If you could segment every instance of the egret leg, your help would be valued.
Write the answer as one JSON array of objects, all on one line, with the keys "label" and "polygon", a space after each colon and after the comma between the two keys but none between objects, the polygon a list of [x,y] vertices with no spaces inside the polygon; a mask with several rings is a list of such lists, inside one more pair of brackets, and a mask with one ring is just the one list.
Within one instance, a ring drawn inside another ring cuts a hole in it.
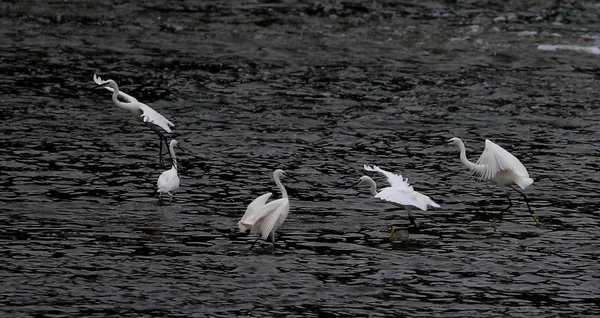
[{"label": "egret leg", "polygon": [[509,204],[506,208],[502,210],[498,216],[493,219],[492,224],[494,227],[497,223],[502,222],[504,212],[508,211],[512,206],[512,199],[511,201],[509,194],[508,196],[508,192],[505,191],[505,194],[509,202]]},{"label": "egret leg", "polygon": [[167,148],[167,152],[172,161],[172,157],[170,152],[168,149],[168,141],[162,132],[158,129],[156,125],[149,123],[150,124],[146,124],[159,136],[160,141],[159,152],[159,159],[161,167],[163,166],[164,162],[162,155],[163,145],[163,141]]},{"label": "egret leg", "polygon": [[275,250],[275,235],[276,235],[274,231],[270,233],[270,235],[272,242],[272,251],[274,254]]},{"label": "egret leg", "polygon": [[536,223],[537,226],[540,226],[541,224],[537,215],[536,216],[530,207],[527,196],[522,192],[515,188],[511,188],[514,190],[519,193],[523,196],[529,212]]},{"label": "egret leg", "polygon": [[252,250],[255,244],[256,244],[260,237],[260,234],[255,241],[253,243],[249,249],[250,250]]},{"label": "egret leg", "polygon": [[169,203],[170,205],[172,203],[173,195],[174,194],[170,194],[170,198]]},{"label": "egret leg", "polygon": [[411,213],[411,209],[408,207],[406,207],[407,212],[409,220],[411,224],[414,228],[417,228],[418,226],[416,222],[415,223],[415,219]]}]

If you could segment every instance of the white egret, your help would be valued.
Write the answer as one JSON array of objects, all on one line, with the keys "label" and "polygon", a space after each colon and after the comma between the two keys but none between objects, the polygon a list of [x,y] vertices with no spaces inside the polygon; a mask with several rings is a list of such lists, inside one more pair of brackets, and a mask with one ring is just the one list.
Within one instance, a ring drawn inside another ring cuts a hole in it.
[{"label": "white egret", "polygon": [[245,232],[248,228],[252,234],[260,234],[249,249],[251,250],[260,237],[265,241],[270,236],[274,247],[275,239],[275,232],[284,222],[288,215],[290,206],[287,192],[280,180],[281,175],[285,175],[284,170],[278,169],[273,172],[273,178],[276,184],[279,188],[282,194],[282,198],[266,203],[272,194],[270,192],[260,196],[254,200],[249,204],[245,213],[242,218],[237,224],[241,232]]},{"label": "white egret", "polygon": [[475,174],[479,175],[479,180],[488,180],[497,185],[504,191],[509,202],[509,206],[500,212],[498,219],[502,219],[503,213],[512,207],[512,202],[508,193],[504,188],[506,186],[518,192],[523,196],[530,214],[538,226],[540,225],[539,218],[534,213],[530,207],[527,196],[522,192],[511,186],[516,185],[523,189],[533,184],[534,180],[529,177],[529,173],[521,162],[513,155],[498,145],[487,139],[485,141],[485,149],[476,163],[469,161],[466,156],[465,145],[461,139],[455,137],[448,140],[458,146],[460,150],[460,161]]},{"label": "white egret", "polygon": [[[135,98],[119,90],[118,86],[114,80],[103,80],[94,74],[93,80],[97,84],[112,92],[113,92],[112,97],[113,102],[119,107],[132,112],[136,120],[143,122],[155,132],[160,137],[160,149],[159,154],[162,163],[162,158],[163,140],[166,147],[168,143],[166,138],[157,127],[163,128],[162,129],[170,134],[172,131],[170,127],[174,127],[174,124],[146,104],[140,102]],[[119,96],[125,100],[125,102],[120,101],[118,98]]]},{"label": "white egret", "polygon": [[172,159],[172,166],[169,170],[162,172],[157,181],[157,184],[159,196],[159,201],[161,198],[163,193],[170,194],[170,203],[171,203],[174,191],[178,189],[180,185],[180,181],[177,169],[178,169],[176,157],[174,150],[174,147],[178,144],[176,140],[172,140],[169,146],[170,155]]},{"label": "white egret", "polygon": [[[384,170],[376,166],[371,167],[364,164],[364,170],[378,172],[385,176],[390,184],[390,187],[383,188],[377,193],[377,186],[374,180],[367,176],[362,176],[354,185],[365,183],[370,185],[370,191],[373,196],[382,200],[390,202],[398,206],[405,208],[408,214],[409,219],[413,227],[418,227],[411,213],[411,208],[415,207],[425,211],[430,206],[438,208],[441,207],[427,196],[418,192],[408,183],[408,179],[403,179],[402,175],[398,175]],[[394,241],[395,232],[393,226],[391,228],[390,240]]]}]

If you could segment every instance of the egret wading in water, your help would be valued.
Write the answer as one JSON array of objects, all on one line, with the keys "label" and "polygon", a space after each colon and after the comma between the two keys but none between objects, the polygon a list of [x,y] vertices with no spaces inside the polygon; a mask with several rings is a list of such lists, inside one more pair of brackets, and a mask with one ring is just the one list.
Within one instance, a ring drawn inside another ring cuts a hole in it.
[{"label": "egret wading in water", "polygon": [[270,235],[274,248],[276,230],[283,224],[289,213],[290,206],[287,192],[279,178],[286,173],[282,170],[278,169],[273,172],[273,179],[281,192],[282,198],[267,203],[267,200],[271,197],[272,193],[267,193],[256,198],[249,204],[245,213],[242,218],[238,223],[239,231],[244,232],[249,229],[252,234],[257,234],[259,235],[250,248],[250,251],[254,246],[260,237],[265,241]]},{"label": "egret wading in water", "polygon": [[[441,207],[427,196],[418,192],[408,183],[408,179],[405,179],[400,175],[395,174],[382,169],[376,166],[370,166],[364,165],[364,169],[367,171],[379,172],[385,176],[390,184],[390,187],[383,188],[377,193],[377,186],[374,180],[367,176],[363,176],[355,183],[352,186],[365,183],[370,186],[370,191],[373,196],[382,200],[390,202],[395,205],[405,208],[408,214],[409,219],[414,228],[418,227],[411,213],[412,206],[426,211],[429,205],[437,208]],[[395,239],[395,231],[393,226],[391,226],[390,242]]]},{"label": "egret wading in water", "polygon": [[[166,147],[168,144],[167,139],[159,129],[159,127],[170,134],[172,131],[170,127],[174,127],[174,124],[146,104],[140,102],[135,98],[119,90],[118,86],[115,81],[110,79],[105,81],[98,77],[94,74],[93,80],[97,84],[112,92],[112,100],[120,108],[130,111],[138,121],[145,123],[149,127],[160,137],[160,145],[159,158],[162,165],[162,161],[163,140]],[[125,102],[120,101],[118,98],[119,96],[125,100]]]},{"label": "egret wading in water", "polygon": [[527,196],[522,192],[511,186],[516,185],[522,189],[524,189],[533,184],[534,180],[529,177],[529,173],[521,162],[513,155],[498,145],[487,139],[485,141],[485,149],[476,163],[469,161],[466,156],[466,150],[463,141],[459,138],[454,137],[447,141],[458,145],[460,152],[460,160],[473,173],[478,175],[480,180],[488,180],[497,185],[504,191],[509,203],[508,207],[501,211],[499,217],[492,222],[495,224],[497,220],[502,220],[503,213],[512,207],[512,202],[508,193],[504,188],[507,186],[522,195],[526,203],[529,212],[538,226],[540,225],[539,218],[534,213],[530,207]]},{"label": "egret wading in water", "polygon": [[169,147],[170,155],[172,159],[172,166],[169,170],[162,172],[157,181],[157,184],[159,196],[159,200],[160,202],[163,193],[169,194],[170,198],[169,203],[171,203],[173,196],[173,192],[177,190],[180,185],[180,181],[177,169],[178,169],[176,157],[174,150],[174,147],[178,145],[177,140],[171,140]]}]

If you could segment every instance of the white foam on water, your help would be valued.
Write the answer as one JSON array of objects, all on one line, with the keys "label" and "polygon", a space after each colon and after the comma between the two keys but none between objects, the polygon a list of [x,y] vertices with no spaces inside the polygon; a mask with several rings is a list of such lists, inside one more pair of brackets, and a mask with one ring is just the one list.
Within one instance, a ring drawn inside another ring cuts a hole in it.
[{"label": "white foam on water", "polygon": [[547,51],[571,51],[600,55],[600,48],[597,46],[590,46],[568,45],[556,45],[546,44],[542,44],[537,46],[538,50]]}]

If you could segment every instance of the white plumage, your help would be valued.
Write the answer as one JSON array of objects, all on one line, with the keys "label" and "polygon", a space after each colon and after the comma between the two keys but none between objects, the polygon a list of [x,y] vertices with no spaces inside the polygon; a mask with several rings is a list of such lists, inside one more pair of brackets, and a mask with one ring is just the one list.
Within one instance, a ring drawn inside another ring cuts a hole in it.
[{"label": "white plumage", "polygon": [[[275,242],[275,232],[284,222],[288,215],[290,206],[287,192],[280,180],[280,176],[285,174],[284,170],[278,169],[273,172],[273,178],[282,193],[282,198],[266,203],[273,193],[266,193],[253,200],[248,206],[245,213],[242,218],[238,223],[238,228],[243,232],[249,229],[252,234],[259,234],[259,238],[266,240],[270,236],[273,243]],[[251,248],[255,245],[253,244]]]},{"label": "white plumage", "polygon": [[404,179],[402,176],[383,170],[376,166],[371,167],[366,165],[363,168],[367,171],[371,171],[378,172],[386,176],[391,186],[381,189],[378,193],[375,191],[374,196],[378,198],[404,206],[413,206],[425,211],[429,205],[437,208],[441,207],[427,196],[418,192],[408,183],[408,179]]},{"label": "white plumage", "polygon": [[377,192],[375,181],[367,176],[362,176],[357,183],[366,183],[370,185],[370,192],[375,197],[387,201],[405,208],[411,222],[416,228],[416,224],[410,212],[412,206],[425,211],[430,206],[438,208],[441,207],[427,196],[418,192],[408,183],[408,179],[405,179],[400,175],[395,174],[382,169],[376,166],[369,166],[365,165],[364,168],[367,171],[371,171],[380,173],[387,177],[390,187],[384,188]]},{"label": "white plumage", "polygon": [[[527,170],[524,166],[516,157],[500,146],[487,139],[485,141],[485,146],[484,150],[476,163],[469,161],[466,156],[466,150],[463,141],[459,138],[454,137],[448,141],[458,145],[460,152],[460,158],[461,162],[482,180],[489,181],[501,187],[508,186],[515,184],[523,190],[533,184],[534,180],[530,176]],[[514,188],[512,188],[523,196],[527,205],[528,209],[536,224],[540,224],[538,218],[533,212],[530,207],[526,195]],[[499,216],[502,217],[502,213],[507,210],[512,206],[512,202],[507,192],[505,192],[510,204]]]},{"label": "white plumage", "polygon": [[[174,127],[174,124],[149,106],[140,102],[135,98],[119,90],[118,86],[114,80],[103,80],[94,73],[94,82],[99,85],[106,85],[105,88],[113,93],[113,98],[112,98],[116,105],[124,109],[131,111],[136,118],[140,121],[153,124],[160,127],[170,134],[172,131],[170,127]],[[121,96],[127,102],[122,102],[118,100],[117,96]]]},{"label": "white plumage", "polygon": [[534,181],[529,177],[529,173],[521,162],[513,155],[498,145],[487,139],[485,141],[485,148],[477,162],[473,163],[468,160],[466,156],[466,150],[463,141],[459,138],[454,137],[448,141],[455,143],[459,147],[461,162],[474,173],[478,175],[480,180],[488,180],[501,186],[505,186],[515,184],[524,189],[531,185]]},{"label": "white plumage", "polygon": [[269,192],[262,195],[253,200],[248,206],[242,218],[238,223],[238,227],[241,233],[247,230],[251,230],[260,210],[266,203],[273,193]]},{"label": "white plumage", "polygon": [[534,182],[532,178],[529,177],[529,173],[521,162],[513,155],[500,146],[487,139],[485,141],[485,148],[476,164],[477,168],[473,171],[480,175],[480,180],[491,180],[500,185],[509,185],[514,183],[522,189],[524,189],[529,186]]},{"label": "white plumage", "polygon": [[162,172],[157,181],[157,184],[159,196],[159,201],[163,193],[170,194],[170,202],[173,196],[173,192],[179,189],[180,183],[180,179],[178,175],[178,168],[174,148],[177,144],[177,140],[173,140],[170,142],[169,149],[172,160],[172,166],[169,170]]}]

